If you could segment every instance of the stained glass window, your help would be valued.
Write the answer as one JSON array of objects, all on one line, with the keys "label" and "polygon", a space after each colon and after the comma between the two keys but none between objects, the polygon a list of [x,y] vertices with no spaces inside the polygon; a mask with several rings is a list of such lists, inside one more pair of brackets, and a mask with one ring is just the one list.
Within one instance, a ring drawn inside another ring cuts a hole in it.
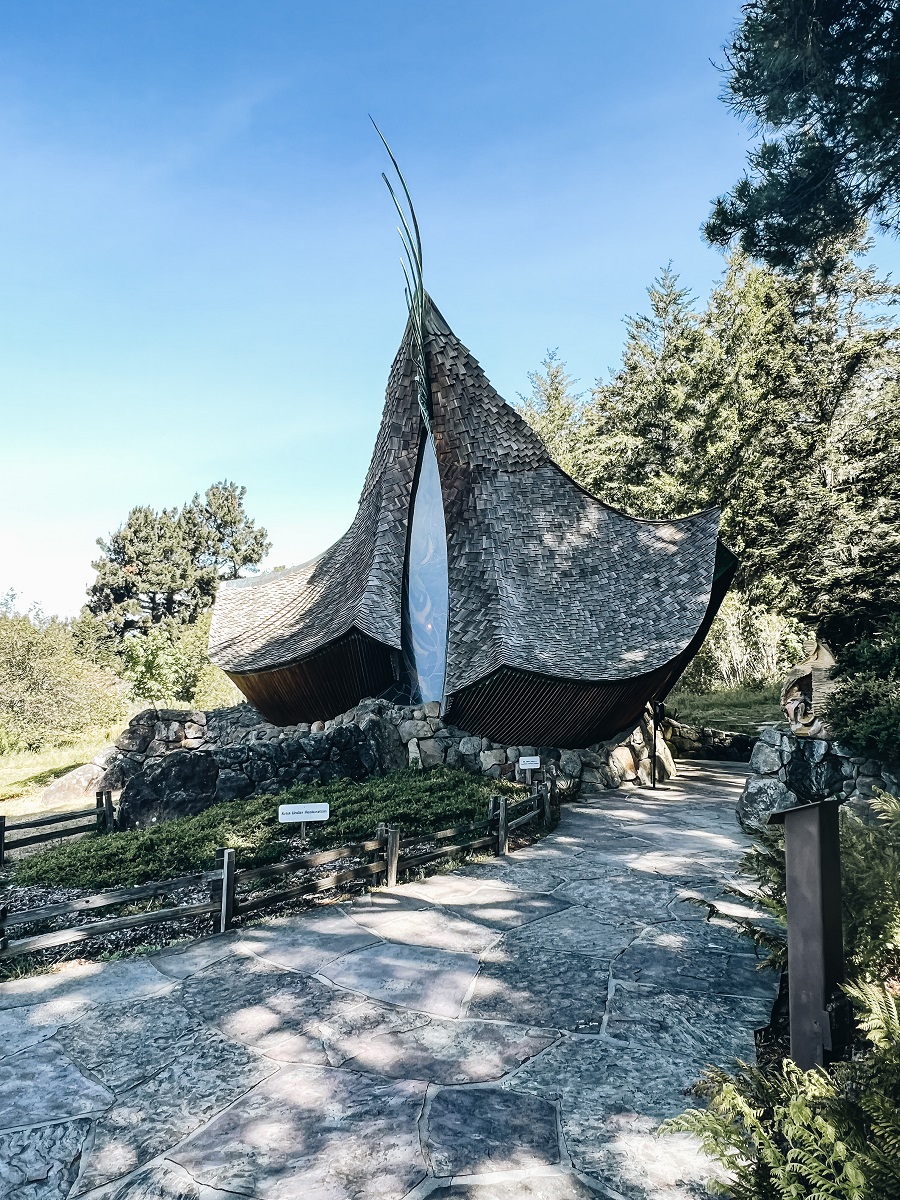
[{"label": "stained glass window", "polygon": [[427,434],[419,474],[412,500],[408,546],[404,583],[403,627],[403,655],[410,688],[410,701],[423,703],[442,700],[446,667],[449,597],[445,518],[436,456],[432,436]]}]

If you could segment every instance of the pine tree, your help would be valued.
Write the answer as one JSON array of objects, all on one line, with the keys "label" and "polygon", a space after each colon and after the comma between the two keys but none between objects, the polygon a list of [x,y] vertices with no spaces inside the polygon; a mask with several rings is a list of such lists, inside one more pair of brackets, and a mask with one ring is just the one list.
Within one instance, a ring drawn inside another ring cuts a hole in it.
[{"label": "pine tree", "polygon": [[558,349],[548,349],[541,365],[543,372],[535,371],[527,374],[532,389],[530,397],[519,394],[518,411],[541,438],[554,461],[571,475],[574,466],[573,453],[578,441],[581,410],[581,393],[572,393],[571,388],[577,381],[568,374],[565,362],[559,358]]},{"label": "pine tree", "polygon": [[651,313],[626,319],[627,338],[621,367],[607,383],[598,381],[583,415],[581,437],[573,458],[574,477],[603,500],[636,516],[667,517],[694,510],[697,506],[689,459],[693,426],[698,416],[696,378],[704,337],[688,291],[679,286],[678,276],[667,266],[648,290]]}]

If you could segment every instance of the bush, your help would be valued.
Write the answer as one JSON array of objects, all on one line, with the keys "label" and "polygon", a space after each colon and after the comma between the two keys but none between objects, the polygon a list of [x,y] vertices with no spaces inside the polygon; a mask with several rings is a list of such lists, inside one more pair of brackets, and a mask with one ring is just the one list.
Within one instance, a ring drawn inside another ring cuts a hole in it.
[{"label": "bush", "polygon": [[154,625],[148,632],[131,634],[122,640],[120,653],[123,677],[130,681],[135,699],[166,705],[187,704],[200,709],[228,707],[241,702],[244,697],[224,673],[208,659],[208,646],[211,612],[205,612],[193,624],[181,625],[171,622]]},{"label": "bush", "polygon": [[900,1195],[900,1016],[896,997],[884,987],[865,985],[848,989],[858,1008],[869,1047],[863,1055],[825,1070],[802,1071],[788,1059],[775,1068],[763,1069],[743,1065],[734,1076],[716,1068],[707,1072],[695,1091],[709,1101],[706,1110],[694,1109],[664,1123],[663,1132],[689,1132],[699,1137],[706,1151],[719,1160],[731,1174],[731,1182],[712,1186],[736,1200],[883,1200]]},{"label": "bush", "polygon": [[878,635],[861,640],[841,653],[835,673],[839,681],[823,707],[825,719],[839,739],[859,754],[891,762],[900,760],[900,621],[895,621]]},{"label": "bush", "polygon": [[798,621],[749,603],[740,592],[732,591],[727,594],[703,644],[679,681],[679,688],[699,694],[719,689],[760,688],[779,682],[787,669],[802,658],[805,629]]},{"label": "bush", "polygon": [[19,615],[12,611],[12,600],[8,599],[0,613],[0,754],[24,750],[33,751],[69,743],[90,729],[115,726],[126,720],[128,704],[117,679],[112,673],[78,655],[75,642],[66,626],[54,618],[46,620],[37,613]]},{"label": "bush", "polygon": [[289,856],[295,828],[277,823],[279,803],[328,802],[332,809],[328,823],[310,825],[310,844],[318,848],[371,838],[380,821],[397,826],[407,834],[435,829],[485,817],[489,797],[505,785],[461,770],[440,767],[426,773],[408,770],[362,783],[340,780],[324,786],[298,785],[276,796],[268,795],[216,805],[195,816],[179,818],[141,830],[89,836],[79,841],[55,847],[21,860],[15,867],[15,882],[24,885],[64,886],[101,889],[167,879],[211,868],[217,847],[235,848],[238,866],[266,865]]}]

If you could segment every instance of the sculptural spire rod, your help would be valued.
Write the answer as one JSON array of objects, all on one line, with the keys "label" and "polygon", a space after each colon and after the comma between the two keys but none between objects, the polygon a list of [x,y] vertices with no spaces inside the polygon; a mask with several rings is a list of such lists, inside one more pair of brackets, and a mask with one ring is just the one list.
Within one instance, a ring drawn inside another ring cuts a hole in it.
[{"label": "sculptural spire rod", "polygon": [[426,429],[430,434],[432,426],[432,414],[431,391],[424,348],[425,332],[425,297],[423,281],[421,235],[410,193],[399,165],[387,141],[372,117],[369,117],[388,154],[400,184],[406,204],[405,210],[386,173],[382,172],[382,177],[388,189],[401,223],[398,229],[407,262],[400,261],[406,283],[405,293],[413,338],[413,355],[416,367],[416,383],[417,399]]}]

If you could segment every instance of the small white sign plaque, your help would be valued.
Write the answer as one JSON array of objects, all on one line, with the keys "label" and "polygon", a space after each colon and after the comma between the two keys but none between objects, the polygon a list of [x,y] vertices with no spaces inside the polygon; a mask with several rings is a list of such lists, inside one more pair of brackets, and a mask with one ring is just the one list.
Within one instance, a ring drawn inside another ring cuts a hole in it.
[{"label": "small white sign plaque", "polygon": [[532,756],[519,756],[518,765],[521,770],[539,770],[541,767],[541,759],[537,754]]},{"label": "small white sign plaque", "polygon": [[280,805],[278,818],[280,823],[324,821],[329,820],[329,803],[308,803],[306,804],[292,804]]}]

